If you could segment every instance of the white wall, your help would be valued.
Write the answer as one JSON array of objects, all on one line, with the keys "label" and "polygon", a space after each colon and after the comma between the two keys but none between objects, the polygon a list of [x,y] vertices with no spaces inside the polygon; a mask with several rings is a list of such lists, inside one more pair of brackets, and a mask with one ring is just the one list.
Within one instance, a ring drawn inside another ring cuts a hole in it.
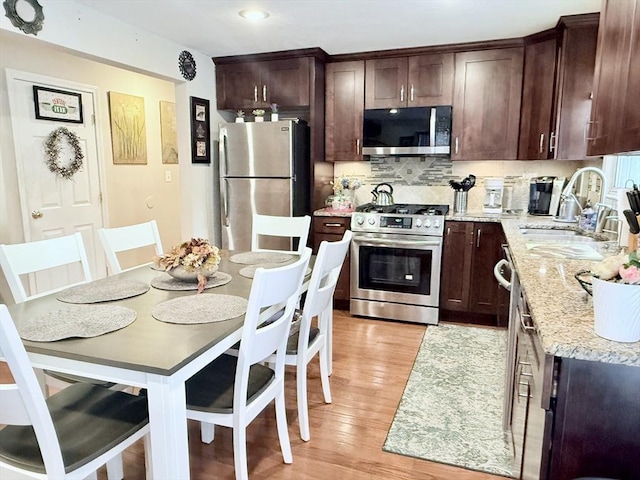
[{"label": "white wall", "polygon": [[[150,76],[174,82],[178,136],[179,160],[182,212],[180,229],[183,237],[198,236],[213,238],[214,232],[213,218],[214,200],[212,185],[213,171],[210,165],[191,164],[189,119],[190,111],[190,96],[209,99],[213,108],[210,122],[213,128],[212,139],[217,137],[216,125],[222,120],[215,111],[215,69],[212,59],[197,51],[135,28],[70,0],[40,0],[45,17],[42,30],[35,36],[24,34],[11,24],[10,20],[4,16],[0,17],[0,29],[37,39],[37,41],[61,47],[76,55]],[[187,82],[182,78],[178,68],[178,56],[182,50],[191,51],[197,66],[197,74],[193,81]],[[30,71],[38,74],[38,65],[35,61]],[[16,226],[3,224],[0,218],[2,230]],[[2,162],[14,161],[3,154]],[[59,68],[64,71],[64,64]]]}]

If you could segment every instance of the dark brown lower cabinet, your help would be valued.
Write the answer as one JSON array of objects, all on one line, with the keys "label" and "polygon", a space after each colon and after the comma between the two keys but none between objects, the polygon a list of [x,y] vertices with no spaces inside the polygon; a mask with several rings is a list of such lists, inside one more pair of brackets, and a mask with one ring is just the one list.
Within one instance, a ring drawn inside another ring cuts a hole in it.
[{"label": "dark brown lower cabinet", "polygon": [[[345,232],[350,226],[350,217],[320,216],[314,216],[312,224],[313,236],[313,253],[317,254],[321,242],[324,241],[332,242],[341,240]],[[334,294],[334,305],[340,308],[344,308],[348,309],[348,305],[350,298],[350,251],[348,251],[342,267],[341,273]]]},{"label": "dark brown lower cabinet", "polygon": [[497,325],[498,313],[501,302],[499,287],[493,275],[493,268],[502,257],[502,246],[505,241],[502,227],[499,223],[447,221],[445,225],[442,266],[440,298],[441,319],[455,319],[459,321]]},{"label": "dark brown lower cabinet", "polygon": [[581,477],[601,477],[622,480],[639,480],[640,473],[640,367],[563,358],[559,360],[553,431],[546,443],[549,453],[548,471],[541,478],[551,480],[571,480]]}]

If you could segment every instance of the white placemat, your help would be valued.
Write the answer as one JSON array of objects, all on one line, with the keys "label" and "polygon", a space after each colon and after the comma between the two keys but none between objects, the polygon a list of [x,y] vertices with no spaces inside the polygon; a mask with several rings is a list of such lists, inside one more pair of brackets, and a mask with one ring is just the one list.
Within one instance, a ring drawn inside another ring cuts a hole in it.
[{"label": "white placemat", "polygon": [[[155,288],[162,290],[182,291],[193,290],[198,290],[198,282],[192,282],[182,281],[167,274],[156,277],[151,280],[151,285]],[[227,284],[231,281],[232,277],[226,273],[218,271],[213,276],[209,277],[206,285],[205,286],[205,290]]]},{"label": "white placemat", "polygon": [[[264,268],[266,269],[280,267],[283,265],[280,263],[267,263],[263,264],[251,265],[244,267],[239,270],[239,274],[247,278],[253,279],[255,275],[256,268]],[[311,273],[311,269],[308,267],[305,273],[305,276]]]},{"label": "white placemat", "polygon": [[156,319],[167,323],[188,324],[195,324],[217,322],[235,318],[245,313],[247,306],[247,300],[241,297],[237,296],[221,294],[206,294],[176,298],[162,303],[155,306],[152,311],[152,316]]},{"label": "white placemat", "polygon": [[87,338],[101,335],[124,328],[135,321],[137,315],[135,310],[126,307],[111,305],[79,305],[71,307],[54,310],[24,321],[17,322],[16,326],[21,338],[32,341],[41,342],[46,342],[75,337]]},{"label": "white placemat", "polygon": [[283,263],[293,258],[293,255],[284,253],[270,252],[245,252],[243,253],[236,254],[229,258],[231,262],[250,265],[258,264]]},{"label": "white placemat", "polygon": [[107,278],[72,287],[59,292],[56,298],[60,301],[67,303],[80,304],[87,304],[112,301],[133,297],[146,293],[151,287],[144,281]]}]

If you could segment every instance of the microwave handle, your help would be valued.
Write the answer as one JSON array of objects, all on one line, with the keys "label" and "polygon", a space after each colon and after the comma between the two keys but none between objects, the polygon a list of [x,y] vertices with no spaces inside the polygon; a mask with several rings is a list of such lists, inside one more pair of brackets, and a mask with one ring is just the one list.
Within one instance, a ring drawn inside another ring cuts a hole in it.
[{"label": "microwave handle", "polygon": [[430,145],[431,147],[435,147],[436,143],[436,119],[437,111],[435,107],[431,107],[430,120],[430,129],[429,127],[430,133]]}]

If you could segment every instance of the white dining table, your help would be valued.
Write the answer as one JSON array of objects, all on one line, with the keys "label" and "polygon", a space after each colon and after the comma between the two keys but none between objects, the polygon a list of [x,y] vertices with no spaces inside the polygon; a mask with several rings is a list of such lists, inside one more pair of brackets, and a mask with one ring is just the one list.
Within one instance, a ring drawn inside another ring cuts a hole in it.
[{"label": "white dining table", "polygon": [[[104,380],[146,389],[148,397],[151,442],[150,461],[147,467],[147,478],[185,480],[190,478],[185,389],[185,381],[240,340],[244,316],[218,322],[186,325],[166,323],[152,318],[151,311],[154,306],[169,299],[187,295],[196,295],[196,291],[166,291],[151,287],[149,291],[136,297],[105,303],[133,308],[137,313],[137,319],[125,328],[92,338],[73,338],[52,342],[23,341],[34,367]],[[252,280],[239,275],[239,269],[245,266],[228,261],[229,252],[223,252],[219,270],[231,275],[232,279],[228,284],[206,290],[201,295],[224,294],[248,298]],[[8,307],[15,322],[56,309],[65,309],[73,306],[58,301],[55,293],[44,297]],[[149,282],[155,277],[164,273],[144,266],[116,275],[114,279],[140,280]]]}]

